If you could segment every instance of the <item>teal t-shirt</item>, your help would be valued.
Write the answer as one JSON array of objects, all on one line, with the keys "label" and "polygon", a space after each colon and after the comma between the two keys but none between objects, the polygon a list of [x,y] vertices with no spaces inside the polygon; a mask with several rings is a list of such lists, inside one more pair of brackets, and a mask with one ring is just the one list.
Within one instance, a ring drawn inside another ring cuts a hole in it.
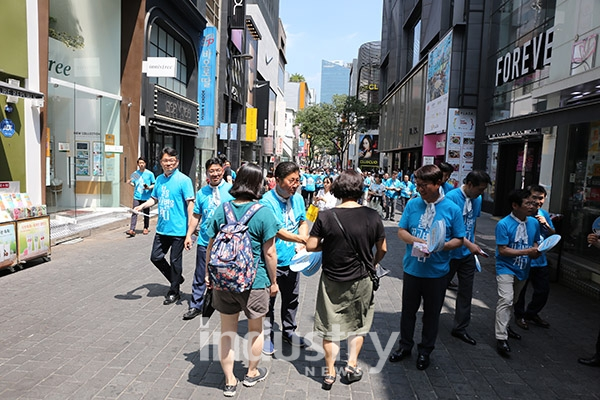
[{"label": "teal t-shirt", "polygon": [[[150,199],[152,191],[151,189],[145,189],[143,185],[149,186],[153,185],[156,180],[154,174],[150,171],[146,169],[141,175],[139,179],[134,182],[134,199],[138,200],[143,201]],[[137,171],[139,172],[139,168]]]},{"label": "teal t-shirt", "polygon": [[[248,230],[252,243],[252,249],[255,262],[257,265],[257,273],[251,289],[262,289],[270,286],[271,282],[269,278],[264,259],[264,255],[262,249],[262,245],[276,235],[279,229],[274,216],[270,208],[262,206],[248,222]],[[214,212],[213,216],[206,229],[208,237],[215,238],[219,230],[221,225],[226,223],[223,205],[220,205]],[[255,202],[250,202],[241,204],[237,204],[232,201],[232,209],[238,221],[244,214]]]},{"label": "teal t-shirt", "polygon": [[185,237],[187,233],[188,217],[187,201],[196,199],[193,186],[191,179],[186,175],[176,169],[168,178],[163,173],[158,177],[152,192],[152,198],[158,199],[158,218],[156,232],[161,235],[181,237]]},{"label": "teal t-shirt", "polygon": [[[200,215],[201,219],[197,244],[205,247],[208,245],[209,237],[207,234],[207,228],[210,223],[214,212],[218,208],[213,199],[213,193],[211,185],[206,185],[197,192],[195,202],[193,213]],[[218,187],[221,203],[233,200],[233,197],[228,193],[232,186],[231,184],[223,180]]]}]

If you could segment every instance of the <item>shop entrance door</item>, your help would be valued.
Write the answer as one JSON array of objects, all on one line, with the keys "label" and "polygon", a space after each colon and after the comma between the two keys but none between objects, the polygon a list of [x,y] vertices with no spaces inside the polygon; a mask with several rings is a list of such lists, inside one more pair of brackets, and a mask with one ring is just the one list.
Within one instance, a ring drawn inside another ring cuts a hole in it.
[{"label": "shop entrance door", "polygon": [[524,142],[502,144],[499,146],[498,159],[498,164],[496,184],[496,197],[494,203],[494,215],[498,215],[502,216],[507,215],[511,212],[511,205],[506,198],[508,193],[514,189],[523,188],[538,183],[540,174],[540,166],[542,145],[541,141],[526,141]]}]

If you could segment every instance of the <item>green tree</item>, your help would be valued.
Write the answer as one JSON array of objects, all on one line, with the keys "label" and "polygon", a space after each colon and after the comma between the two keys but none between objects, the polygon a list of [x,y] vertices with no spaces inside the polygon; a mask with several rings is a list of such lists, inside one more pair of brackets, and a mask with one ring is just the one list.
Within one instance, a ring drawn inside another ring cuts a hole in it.
[{"label": "green tree", "polygon": [[334,143],[332,140],[335,136],[337,125],[335,110],[331,104],[317,104],[306,107],[297,114],[295,123],[300,126],[300,131],[309,142],[308,155],[308,167],[314,167],[314,162],[319,154],[323,151],[330,153],[334,150]]},{"label": "green tree", "polygon": [[295,73],[291,75],[289,81],[292,82],[305,82],[305,78],[303,75],[296,73]]},{"label": "green tree", "polygon": [[357,133],[361,133],[371,129],[377,129],[379,120],[379,104],[368,104],[353,96],[341,95],[333,95],[333,106],[336,118],[336,129],[332,139],[335,144],[335,149],[342,166],[345,166],[344,159],[350,144],[355,138]]}]

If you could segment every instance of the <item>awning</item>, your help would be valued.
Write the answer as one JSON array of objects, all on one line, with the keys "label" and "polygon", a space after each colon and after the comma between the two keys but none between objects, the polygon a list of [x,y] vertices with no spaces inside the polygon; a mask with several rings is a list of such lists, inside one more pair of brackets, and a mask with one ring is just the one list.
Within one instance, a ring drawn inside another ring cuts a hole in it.
[{"label": "awning", "polygon": [[162,132],[167,133],[184,135],[196,137],[198,136],[198,128],[193,128],[183,125],[172,123],[167,122],[152,118],[154,119],[150,119],[149,125],[154,128]]},{"label": "awning", "polygon": [[0,94],[8,96],[13,96],[22,98],[27,99],[43,99],[44,95],[43,93],[16,86],[10,85],[4,82],[0,81]]}]

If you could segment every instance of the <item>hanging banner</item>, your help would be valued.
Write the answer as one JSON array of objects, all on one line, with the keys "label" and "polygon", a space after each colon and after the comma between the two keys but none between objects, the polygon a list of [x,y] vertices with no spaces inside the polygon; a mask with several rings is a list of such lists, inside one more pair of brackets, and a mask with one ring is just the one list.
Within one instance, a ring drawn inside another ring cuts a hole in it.
[{"label": "hanging banner", "polygon": [[426,92],[425,129],[424,134],[428,134],[445,132],[447,128],[449,84],[451,69],[452,43],[452,31],[450,31],[428,55],[427,85]]},{"label": "hanging banner", "polygon": [[214,126],[216,78],[216,64],[217,60],[216,56],[217,48],[217,28],[211,26],[205,28],[201,42],[199,65],[198,98],[199,108],[199,126]]},{"label": "hanging banner", "polygon": [[256,108],[248,107],[246,110],[246,132],[245,141],[250,142],[256,142],[257,138],[257,121],[258,109]]}]

